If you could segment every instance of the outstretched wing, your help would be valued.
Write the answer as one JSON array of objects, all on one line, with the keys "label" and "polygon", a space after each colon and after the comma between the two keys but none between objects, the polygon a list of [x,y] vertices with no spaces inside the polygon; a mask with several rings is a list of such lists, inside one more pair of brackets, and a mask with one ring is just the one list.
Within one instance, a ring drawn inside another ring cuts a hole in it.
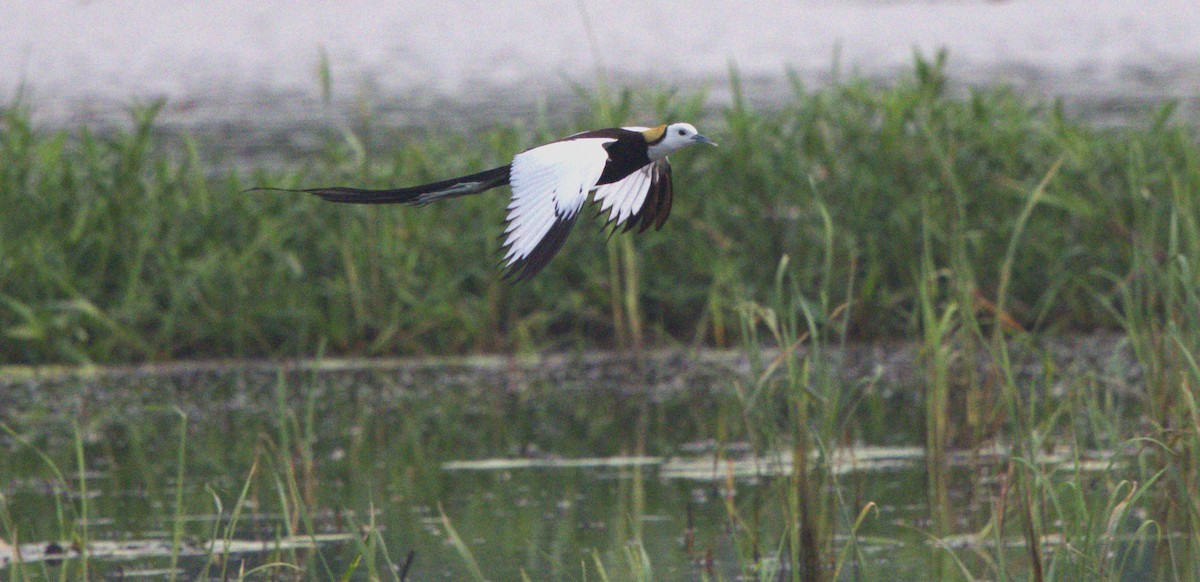
[{"label": "outstretched wing", "polygon": [[599,203],[601,212],[608,211],[608,221],[627,231],[641,224],[637,232],[643,232],[653,224],[657,230],[662,227],[670,213],[672,201],[672,181],[670,162],[665,158],[649,164],[619,181],[597,187],[594,196],[594,201]]},{"label": "outstretched wing", "polygon": [[575,221],[588,193],[595,188],[609,158],[604,144],[614,141],[610,138],[579,138],[549,144],[531,149],[515,156],[511,165],[510,182],[513,195],[507,210],[503,263],[507,277],[519,280],[532,276],[542,269],[559,250]]}]

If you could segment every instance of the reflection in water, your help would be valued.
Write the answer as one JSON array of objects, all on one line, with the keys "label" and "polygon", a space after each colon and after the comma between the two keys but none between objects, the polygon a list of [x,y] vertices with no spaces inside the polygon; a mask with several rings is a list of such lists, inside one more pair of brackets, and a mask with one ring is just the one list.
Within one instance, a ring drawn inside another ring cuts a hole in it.
[{"label": "reflection in water", "polygon": [[[704,571],[730,579],[755,568],[786,568],[777,551],[789,525],[778,504],[788,494],[793,462],[788,452],[757,451],[751,443],[722,441],[722,429],[737,434],[741,405],[719,375],[696,374],[687,390],[635,391],[608,385],[576,386],[562,382],[533,382],[514,389],[480,383],[451,367],[313,372],[249,367],[238,370],[121,375],[114,387],[103,377],[50,381],[29,392],[42,395],[6,412],[5,422],[20,439],[6,441],[0,481],[6,485],[0,506],[21,534],[23,568],[79,556],[68,540],[89,539],[89,570],[96,575],[165,571],[174,559],[188,576],[287,562],[322,576],[339,577],[363,556],[375,567],[400,570],[410,558],[412,579],[461,579],[471,574],[466,551],[490,579],[518,579],[523,571],[547,580],[575,577],[582,562],[601,563],[615,580],[630,567],[629,548],[644,552],[657,580],[693,580]],[[828,463],[851,507],[874,505],[874,516],[859,529],[867,562],[897,575],[919,576],[927,567],[926,500],[923,448],[870,445],[838,450]],[[1000,462],[1005,450],[950,458],[954,503],[963,508],[955,527],[964,534],[981,529],[979,505],[992,496],[995,484],[976,479],[981,468]],[[1076,470],[1107,467],[1106,455],[1050,452],[1038,462]],[[912,401],[899,398],[885,405],[897,415],[911,414]],[[77,567],[78,559],[49,567]],[[76,449],[85,465],[76,467]]]}]

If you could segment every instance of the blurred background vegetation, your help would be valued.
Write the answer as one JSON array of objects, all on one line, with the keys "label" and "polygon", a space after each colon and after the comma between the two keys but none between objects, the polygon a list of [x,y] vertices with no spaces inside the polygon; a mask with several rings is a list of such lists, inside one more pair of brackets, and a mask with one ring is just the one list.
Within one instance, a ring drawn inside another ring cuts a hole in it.
[{"label": "blurred background vegetation", "polygon": [[[1099,127],[1072,121],[1057,103],[1032,100],[1002,88],[979,89],[950,99],[940,60],[918,61],[911,73],[886,87],[854,80],[814,90],[795,80],[791,97],[770,110],[755,110],[736,89],[731,106],[706,109],[703,96],[630,91],[583,94],[591,109],[570,124],[512,121],[472,131],[389,133],[370,124],[330,135],[319,156],[273,168],[215,167],[191,136],[168,148],[161,143],[155,106],[136,108],[132,130],[42,131],[30,124],[26,103],[16,102],[0,110],[0,361],[23,364],[140,362],[180,358],[289,357],[327,354],[365,356],[686,345],[729,346],[740,340],[737,311],[743,301],[765,301],[783,255],[802,296],[827,293],[833,305],[853,305],[847,327],[850,338],[918,337],[923,279],[931,271],[956,285],[939,287],[989,322],[1019,328],[1067,333],[1120,326],[1123,286],[1144,279],[1147,265],[1163,265],[1181,245],[1197,246],[1196,192],[1200,192],[1200,154],[1194,128],[1176,122],[1166,104],[1132,127]],[[577,130],[617,124],[650,123],[690,120],[721,143],[721,148],[681,152],[673,158],[677,194],[671,219],[661,232],[610,236],[597,221],[580,221],[561,254],[534,280],[514,286],[500,280],[496,266],[507,190],[421,208],[336,206],[303,196],[242,192],[251,186],[308,187],[338,184],[383,187],[423,183],[506,163],[514,153]]]}]

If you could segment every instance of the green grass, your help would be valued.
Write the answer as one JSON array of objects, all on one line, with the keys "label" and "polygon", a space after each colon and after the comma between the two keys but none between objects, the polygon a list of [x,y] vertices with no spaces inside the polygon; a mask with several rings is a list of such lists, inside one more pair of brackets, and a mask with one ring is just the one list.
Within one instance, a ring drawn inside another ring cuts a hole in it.
[{"label": "green grass", "polygon": [[[0,183],[8,211],[0,216],[0,352],[9,363],[122,362],[183,357],[418,354],[683,344],[742,346],[752,373],[712,393],[693,389],[677,396],[566,393],[557,385],[498,392],[475,386],[439,389],[431,404],[398,389],[377,400],[356,385],[282,374],[247,407],[201,423],[187,392],[151,385],[150,408],[94,404],[67,421],[27,403],[0,427],[0,478],[45,478],[54,493],[36,501],[52,519],[35,520],[9,491],[0,496],[0,537],[88,541],[90,518],[118,514],[120,505],[104,492],[145,489],[163,505],[122,519],[127,530],[162,528],[176,549],[191,535],[215,541],[201,567],[238,579],[241,567],[220,554],[251,509],[279,514],[266,538],[316,535],[323,508],[355,509],[365,533],[342,553],[288,549],[242,567],[318,579],[395,579],[400,556],[423,534],[412,515],[385,515],[377,528],[373,508],[432,503],[423,520],[448,552],[417,554],[418,569],[430,573],[429,555],[450,556],[458,576],[646,580],[669,573],[683,550],[654,548],[642,515],[684,513],[649,494],[654,476],[631,470],[616,484],[611,515],[567,515],[553,522],[518,515],[498,526],[488,508],[517,506],[524,494],[480,478],[479,488],[498,498],[453,499],[439,461],[538,450],[566,456],[676,453],[680,443],[711,438],[721,459],[740,443],[762,458],[794,461],[788,474],[756,484],[728,479],[718,502],[726,539],[692,539],[688,505],[687,574],[723,580],[704,552],[726,547],[741,574],[759,580],[876,579],[894,574],[924,579],[1063,580],[1200,579],[1200,154],[1195,129],[1174,123],[1167,105],[1136,126],[1104,129],[1073,122],[1059,108],[993,88],[950,99],[940,62],[918,62],[912,74],[886,89],[855,81],[815,91],[798,84],[790,100],[756,112],[739,92],[728,109],[706,111],[700,98],[624,93],[595,99],[591,114],[570,128],[513,125],[376,146],[351,135],[331,139],[327,152],[302,168],[211,176],[194,143],[170,153],[155,146],[154,109],[138,112],[135,132],[36,133],[19,105],[6,111],[0,135]],[[494,267],[502,195],[416,209],[336,207],[300,197],[242,194],[249,185],[410,184],[503,163],[516,151],[583,126],[689,118],[721,142],[721,148],[676,155],[677,204],[666,230],[614,241],[583,224],[544,274],[515,289],[498,280]],[[888,407],[870,380],[846,385],[830,356],[847,341],[880,337],[909,339],[919,346],[921,379],[911,406]],[[831,459],[847,445],[898,441],[922,445],[927,459],[911,487],[923,501],[919,520],[893,522],[894,497],[882,497],[863,474],[838,474]],[[1103,377],[1054,368],[1043,335],[1098,329],[1119,332],[1137,362],[1142,394],[1115,393]],[[64,566],[18,564],[2,574],[14,579],[65,579],[98,565],[83,559]],[[229,517],[204,528],[183,521],[215,505]],[[575,521],[607,519],[604,541],[577,532]],[[891,563],[873,561],[880,540],[900,545]],[[480,541],[507,537],[498,557],[482,551]],[[1082,467],[1094,451],[1107,452],[1101,472]],[[98,461],[111,472],[108,485],[88,476]],[[577,556],[563,548],[578,535],[590,544]]]},{"label": "green grass", "polygon": [[[135,110],[132,131],[38,131],[20,102],[0,112],[0,191],[6,210],[0,218],[0,359],[10,363],[113,363],[177,358],[311,356],[324,345],[330,355],[426,354],[688,343],[734,345],[739,300],[765,300],[778,256],[792,256],[799,291],[813,295],[825,277],[856,281],[849,331],[852,337],[915,337],[922,320],[923,292],[947,290],[923,276],[929,266],[955,269],[971,283],[954,291],[967,310],[966,295],[993,298],[1003,285],[1003,317],[1031,329],[1051,331],[1120,327],[1122,318],[1105,305],[1120,300],[1122,282],[1140,276],[1139,253],[1160,261],[1169,252],[1171,220],[1200,182],[1194,130],[1172,123],[1168,105],[1133,127],[1100,129],[1071,121],[1056,104],[1034,102],[1004,89],[975,90],[963,98],[948,98],[939,63],[920,62],[914,73],[883,89],[859,80],[811,91],[798,82],[792,96],[768,110],[755,111],[737,90],[731,107],[705,110],[702,98],[625,92],[593,98],[593,112],[569,126],[551,127],[539,120],[480,128],[476,134],[428,134],[376,143],[349,131],[331,136],[326,151],[289,169],[213,171],[196,140],[185,136],[180,147],[162,147],[155,123],[158,106]],[[662,232],[616,238],[608,248],[596,223],[581,223],[545,275],[516,288],[495,274],[504,192],[419,209],[336,206],[300,196],[241,192],[250,186],[391,185],[418,183],[500,164],[522,149],[586,126],[690,119],[721,141],[721,147],[675,155],[677,197],[671,220]],[[1032,213],[1022,215],[1028,195],[1058,165]],[[1017,222],[1023,230],[1017,253],[1008,251]],[[826,237],[833,237],[834,254],[825,265]],[[369,120],[358,133],[372,134]]]},{"label": "green grass", "polygon": [[[921,576],[935,579],[1060,580],[1192,579],[1200,574],[1197,558],[1196,490],[1200,431],[1196,403],[1200,377],[1195,354],[1200,347],[1200,278],[1193,266],[1200,253],[1198,148],[1187,129],[1168,130],[1161,117],[1151,128],[1108,135],[1067,128],[1059,119],[1024,135],[1011,152],[1029,160],[1012,173],[996,170],[1018,161],[1017,156],[977,156],[1012,128],[1006,124],[972,128],[946,122],[965,110],[917,106],[907,121],[906,138],[925,155],[899,163],[896,175],[916,163],[924,167],[917,177],[929,184],[907,203],[891,202],[914,213],[894,242],[913,241],[908,262],[917,289],[907,313],[928,373],[923,388],[928,522],[919,529],[936,548]],[[787,372],[763,375],[755,391],[773,386],[778,397],[745,403],[746,414],[772,414],[775,421],[745,423],[770,452],[793,447],[799,462],[776,505],[792,531],[776,532],[792,580],[834,579],[849,569],[870,580],[880,575],[857,551],[857,535],[874,500],[854,500],[822,462],[840,443],[861,442],[864,428],[855,410],[862,401],[862,390],[825,380],[823,351],[856,329],[854,309],[881,316],[864,296],[872,268],[841,270],[828,258],[858,243],[839,227],[826,227],[824,254],[796,266],[780,263],[776,284],[794,283],[748,313],[744,334],[753,355],[762,353],[755,331],[763,326],[786,351],[771,364]],[[1068,328],[1116,324],[1124,333],[1146,375],[1146,394],[1113,408],[1114,394],[1049,368],[1041,378],[1021,377],[1011,350],[1014,345],[1038,346],[1034,329],[1068,323]],[[1075,456],[1100,448],[1116,453],[1100,477],[1054,468],[1044,461],[1047,451],[1064,450]],[[984,451],[1002,445],[993,466],[979,466],[983,485],[952,483],[951,453]],[[817,219],[847,210],[820,198],[804,213]],[[936,92],[937,70],[921,66],[916,87]],[[984,96],[969,100],[977,120],[995,118]],[[957,550],[943,541],[966,532],[977,541],[966,550]],[[1039,147],[1027,137],[1048,130],[1060,147]],[[951,498],[954,494],[983,501],[973,512]],[[1027,294],[1030,275],[1043,284],[1036,294]],[[817,267],[810,286],[794,284]],[[1082,144],[1103,139],[1107,152]],[[886,139],[889,117],[884,114],[879,137]],[[875,151],[875,160],[888,160],[887,151]],[[1109,179],[1124,195],[1102,186]],[[843,293],[829,281],[847,281]],[[790,346],[805,344],[803,356]],[[849,264],[863,259],[851,251]],[[1026,261],[1039,256],[1040,268]]]},{"label": "green grass", "polygon": [[[1018,192],[1005,237],[981,264],[975,254],[979,218],[971,218],[972,190],[946,144],[955,142],[924,119],[915,120],[914,139],[924,139],[931,151],[930,169],[942,187],[921,194],[912,268],[917,287],[913,331],[926,373],[922,383],[927,517],[917,530],[935,550],[920,557],[927,564],[913,575],[928,579],[1065,580],[1193,579],[1200,574],[1196,494],[1200,417],[1196,404],[1200,378],[1200,279],[1192,266],[1200,254],[1200,225],[1195,204],[1200,185],[1195,144],[1182,130],[1176,135],[1182,155],[1157,188],[1148,185],[1143,142],[1137,141],[1127,151],[1127,187],[1132,188],[1128,221],[1128,266],[1116,272],[1091,262],[1077,280],[1050,284],[1044,292],[1062,298],[1078,291],[1113,318],[1146,376],[1145,394],[1120,396],[1090,378],[1047,367],[1039,377],[1029,377],[1012,350],[1019,345],[1047,364],[1049,354],[1009,305],[1017,304],[1022,255],[1043,244],[1039,216],[1061,211],[1063,177],[1072,156],[1063,152]],[[827,349],[845,342],[854,329],[854,310],[872,307],[857,294],[864,272],[835,267],[841,241],[823,199],[815,199],[809,213],[825,222],[823,255],[796,266],[786,255],[776,271],[776,293],[744,310],[742,335],[752,360],[761,362],[758,382],[742,395],[745,433],[764,456],[790,448],[798,461],[789,479],[773,483],[779,492],[767,506],[784,517],[789,529],[746,534],[752,548],[742,556],[751,565],[759,555],[779,555],[785,564],[779,579],[810,580],[887,577],[860,549],[861,532],[897,531],[873,522],[870,510],[885,499],[862,499],[828,467],[828,457],[841,446],[869,441],[865,431],[883,429],[863,422],[867,386],[846,385],[830,376]],[[1001,453],[973,466],[977,477],[964,483],[952,468],[952,454],[980,455],[999,446]],[[1103,472],[1091,475],[1080,467],[1087,450],[1114,453]],[[1064,468],[1045,460],[1050,451],[1065,451],[1075,466]],[[746,507],[730,506],[731,523],[744,523]],[[972,542],[963,550],[946,541],[966,534]],[[808,287],[798,283],[812,267],[821,269]],[[768,362],[769,346],[785,348]],[[760,330],[770,331],[768,341],[758,339]]]}]

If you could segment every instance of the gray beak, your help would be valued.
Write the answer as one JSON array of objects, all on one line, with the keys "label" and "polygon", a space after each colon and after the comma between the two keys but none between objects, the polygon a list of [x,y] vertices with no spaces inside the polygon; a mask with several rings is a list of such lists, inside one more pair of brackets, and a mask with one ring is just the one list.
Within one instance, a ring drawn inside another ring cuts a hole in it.
[{"label": "gray beak", "polygon": [[691,142],[706,144],[714,146],[718,145],[716,142],[701,134],[694,134],[690,139]]}]

